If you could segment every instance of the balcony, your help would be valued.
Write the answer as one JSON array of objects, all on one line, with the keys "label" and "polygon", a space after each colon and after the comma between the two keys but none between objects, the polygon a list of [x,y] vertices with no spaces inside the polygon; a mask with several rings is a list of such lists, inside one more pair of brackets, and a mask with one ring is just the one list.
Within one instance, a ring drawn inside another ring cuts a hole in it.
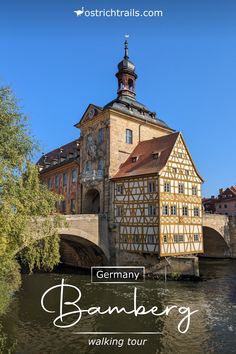
[{"label": "balcony", "polygon": [[103,178],[103,171],[101,170],[91,170],[89,171],[85,171],[81,173],[80,178],[81,182],[83,183],[95,181],[101,181]]}]

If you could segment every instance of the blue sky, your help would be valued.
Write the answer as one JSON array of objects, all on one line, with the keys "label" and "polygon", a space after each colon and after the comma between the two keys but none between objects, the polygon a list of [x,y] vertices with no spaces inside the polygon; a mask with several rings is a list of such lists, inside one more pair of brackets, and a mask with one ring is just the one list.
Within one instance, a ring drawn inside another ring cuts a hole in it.
[{"label": "blue sky", "polygon": [[[29,116],[32,132],[42,146],[42,151],[46,152],[78,137],[80,132],[72,126],[78,122],[89,103],[103,105],[116,97],[117,85],[115,75],[118,63],[123,55],[124,34],[129,33],[130,58],[135,63],[138,76],[137,85],[137,99],[154,111],[174,129],[182,131],[197,166],[205,181],[203,189],[205,195],[217,194],[218,188],[236,184],[235,140],[236,114],[236,0],[148,0],[144,1],[124,0],[97,1],[53,0],[1,0],[0,23],[0,84],[11,85],[20,102],[23,111]],[[148,18],[100,18],[76,17],[73,11],[83,6],[88,10],[95,9],[162,9],[164,17]]]}]

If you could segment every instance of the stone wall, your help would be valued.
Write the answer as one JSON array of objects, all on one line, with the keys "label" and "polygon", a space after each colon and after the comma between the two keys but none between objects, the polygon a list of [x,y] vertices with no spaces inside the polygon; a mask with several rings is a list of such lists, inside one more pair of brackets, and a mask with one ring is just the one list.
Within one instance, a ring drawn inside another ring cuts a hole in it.
[{"label": "stone wall", "polygon": [[117,251],[117,258],[116,265],[139,266],[144,266],[146,275],[157,276],[169,275],[174,278],[178,278],[180,276],[194,276],[198,277],[199,275],[198,257],[194,256],[185,256],[158,258],[157,256],[148,254],[140,254],[123,251]]},{"label": "stone wall", "polygon": [[59,229],[59,233],[62,234],[73,235],[78,236],[84,238],[97,245],[99,245],[99,215],[89,214],[83,214],[79,215],[66,215],[66,223],[65,227]]}]

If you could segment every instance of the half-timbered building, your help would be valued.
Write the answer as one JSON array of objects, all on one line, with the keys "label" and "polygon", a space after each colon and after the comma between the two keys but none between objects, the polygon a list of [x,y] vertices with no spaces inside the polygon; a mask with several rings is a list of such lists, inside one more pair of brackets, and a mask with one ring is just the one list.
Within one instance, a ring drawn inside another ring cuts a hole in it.
[{"label": "half-timbered building", "polygon": [[[64,212],[71,212],[71,207],[77,213],[87,214],[98,213],[107,216],[109,236],[116,239],[116,247],[121,251],[131,252],[141,254],[155,254],[159,256],[195,254],[203,252],[201,196],[201,187],[202,181],[185,143],[182,134],[171,128],[152,111],[136,99],[136,84],[137,76],[134,65],[130,60],[128,54],[128,44],[126,40],[124,57],[118,65],[118,71],[116,75],[118,83],[117,97],[102,107],[90,103],[81,118],[75,127],[80,129],[79,141],[73,142],[48,154],[39,160],[41,178],[44,183],[48,184],[49,188],[63,194],[65,198]],[[63,180],[66,172],[69,177],[69,181],[65,187]],[[72,175],[77,169],[76,182]]]},{"label": "half-timbered building", "polygon": [[200,253],[203,251],[202,232],[201,187],[202,180],[198,173],[185,144],[181,133],[173,133],[165,136],[140,142],[113,178],[114,184],[114,217],[119,226],[119,247],[124,250],[134,252],[156,253],[162,256]]}]

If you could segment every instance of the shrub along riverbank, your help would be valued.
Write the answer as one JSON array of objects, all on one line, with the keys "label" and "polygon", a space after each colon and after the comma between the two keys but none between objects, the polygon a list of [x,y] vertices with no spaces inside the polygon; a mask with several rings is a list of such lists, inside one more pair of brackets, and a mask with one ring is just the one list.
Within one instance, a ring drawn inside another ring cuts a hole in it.
[{"label": "shrub along riverbank", "polygon": [[55,205],[60,197],[49,191],[46,186],[42,185],[39,180],[38,168],[33,164],[32,160],[34,155],[37,150],[37,145],[34,141],[29,132],[28,121],[24,114],[22,113],[10,88],[6,87],[0,87],[0,314],[5,311],[12,295],[19,288],[21,280],[19,263],[16,261],[20,258],[21,262],[27,265],[30,271],[36,268],[40,269],[51,270],[59,261],[59,238],[57,229],[61,222],[61,218],[56,214]]}]

